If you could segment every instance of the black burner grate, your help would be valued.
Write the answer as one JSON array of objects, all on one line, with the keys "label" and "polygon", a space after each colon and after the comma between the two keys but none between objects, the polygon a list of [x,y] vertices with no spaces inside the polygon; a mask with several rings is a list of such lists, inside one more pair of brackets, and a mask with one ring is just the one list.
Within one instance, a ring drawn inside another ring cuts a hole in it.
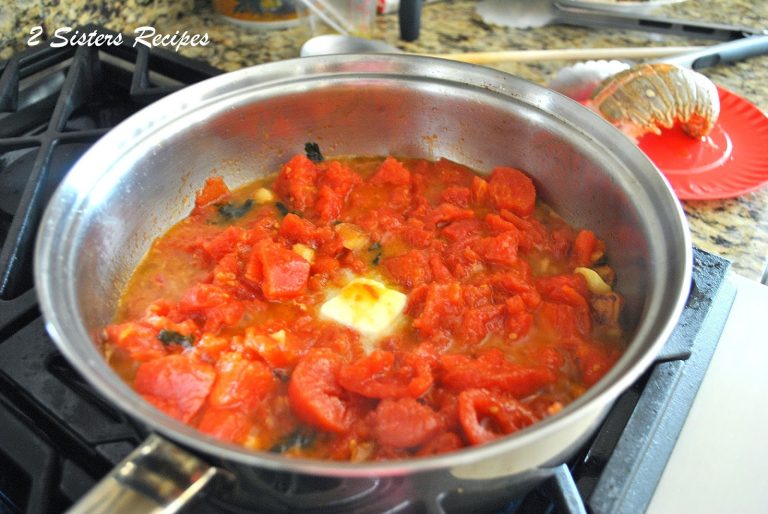
[{"label": "black burner grate", "polygon": [[[145,430],[106,402],[69,366],[45,332],[33,287],[32,266],[35,232],[52,192],[75,161],[100,137],[125,118],[154,101],[185,86],[222,72],[166,51],[133,46],[132,38],[124,37],[122,46],[51,48],[43,44],[0,64],[0,297],[0,513],[60,513],[78,499],[145,437]],[[618,400],[598,433],[571,462],[541,473],[549,477],[535,491],[522,498],[505,498],[503,512],[517,514],[560,512],[564,514],[641,512],[651,497],[715,347],[735,293],[725,279],[729,266],[727,261],[697,250],[695,254],[694,287],[683,317],[656,364]],[[300,502],[307,482],[271,473],[264,481],[263,505],[295,511],[313,511],[316,504]],[[194,510],[245,512],[235,492],[228,498],[225,493]],[[360,498],[347,504],[350,510],[374,509],[382,494],[372,481],[371,490],[375,497],[354,490]],[[308,498],[316,499],[334,485],[319,480]],[[78,30],[116,35],[102,28],[89,26]],[[283,500],[285,492],[294,495],[289,503]]]},{"label": "black burner grate", "polygon": [[[2,64],[0,83],[0,150],[2,157],[0,164],[0,241],[0,300],[10,300],[32,287],[31,267],[34,235],[44,207],[63,176],[89,146],[122,120],[152,102],[187,85],[222,72],[204,64],[184,59],[172,53],[139,45],[134,48],[134,39],[125,38],[122,46],[41,48],[28,51]],[[97,30],[114,35],[111,31],[90,26],[80,30],[87,32]]]}]

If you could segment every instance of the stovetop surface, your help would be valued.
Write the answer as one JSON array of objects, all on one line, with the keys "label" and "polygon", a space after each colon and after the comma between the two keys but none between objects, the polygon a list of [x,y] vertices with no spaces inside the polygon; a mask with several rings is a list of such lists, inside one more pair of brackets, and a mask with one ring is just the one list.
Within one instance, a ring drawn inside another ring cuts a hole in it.
[{"label": "stovetop surface", "polygon": [[[105,401],[66,361],[47,334],[38,309],[32,276],[32,262],[36,229],[49,198],[70,167],[100,137],[124,119],[162,96],[222,72],[212,67],[157,49],[133,48],[131,38],[120,47],[37,47],[0,64],[0,275],[0,513],[60,513],[77,500],[144,439],[146,429]],[[718,340],[723,320],[733,299],[733,292],[723,285],[729,269],[728,261],[695,249],[694,279],[688,303],[674,332],[652,367],[619,398],[597,434],[571,461],[547,471],[543,484],[523,498],[509,498],[502,510],[509,513],[642,512],[651,497]],[[221,499],[202,499],[196,508],[202,511],[239,510]],[[80,30],[109,32],[101,27],[86,27]]]}]

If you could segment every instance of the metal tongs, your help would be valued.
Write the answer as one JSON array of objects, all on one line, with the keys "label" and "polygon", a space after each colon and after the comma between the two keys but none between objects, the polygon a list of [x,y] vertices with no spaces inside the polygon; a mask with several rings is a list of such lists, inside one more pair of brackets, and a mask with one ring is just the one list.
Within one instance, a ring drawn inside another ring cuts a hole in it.
[{"label": "metal tongs", "polygon": [[642,16],[605,10],[598,7],[592,8],[583,7],[583,2],[570,2],[566,0],[520,0],[513,2],[501,0],[486,0],[478,5],[478,11],[482,16],[484,11],[489,14],[502,14],[510,25],[516,27],[538,27],[551,24],[562,24],[600,28],[614,28],[645,31],[674,35],[726,41],[740,39],[748,36],[768,34],[766,30],[747,27],[705,22],[682,20],[653,16]]},{"label": "metal tongs", "polygon": [[768,34],[766,30],[756,29],[743,26],[737,26],[705,22],[672,19],[663,17],[640,16],[575,7],[566,0],[547,0],[551,7],[556,19],[561,23],[600,28],[622,28],[632,30],[641,30],[660,33],[725,41],[740,39],[747,36]]}]

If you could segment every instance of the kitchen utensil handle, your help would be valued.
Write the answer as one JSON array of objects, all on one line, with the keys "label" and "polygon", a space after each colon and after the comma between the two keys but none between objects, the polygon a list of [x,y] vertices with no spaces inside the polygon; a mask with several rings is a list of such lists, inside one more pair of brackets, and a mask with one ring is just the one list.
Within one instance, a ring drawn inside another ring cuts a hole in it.
[{"label": "kitchen utensil handle", "polygon": [[620,60],[629,59],[642,59],[675,56],[700,50],[705,47],[693,46],[671,46],[669,47],[628,47],[594,48],[549,49],[539,50],[517,50],[482,52],[473,52],[442,54],[428,54],[432,56],[469,63],[480,64],[512,62],[537,62],[555,60],[577,60],[616,59]]},{"label": "kitchen utensil handle", "polygon": [[69,510],[67,514],[132,514],[140,512],[144,514],[169,514],[176,513],[194,497],[221,471],[161,437],[152,434]]},{"label": "kitchen utensil handle", "polygon": [[603,28],[620,28],[632,30],[638,30],[693,37],[728,41],[742,38],[746,36],[765,34],[765,31],[744,27],[712,23],[664,18],[660,17],[646,17],[587,9],[570,7],[559,2],[554,2],[553,6],[558,22],[576,25]]},{"label": "kitchen utensil handle", "polygon": [[400,31],[400,39],[407,41],[414,41],[419,38],[421,21],[422,0],[400,0],[398,11],[398,20]]},{"label": "kitchen utensil handle", "polygon": [[718,64],[737,61],[751,57],[768,53],[768,36],[764,35],[752,36],[704,48],[700,51],[682,54],[658,60],[660,61],[694,69],[700,69],[717,65]]}]

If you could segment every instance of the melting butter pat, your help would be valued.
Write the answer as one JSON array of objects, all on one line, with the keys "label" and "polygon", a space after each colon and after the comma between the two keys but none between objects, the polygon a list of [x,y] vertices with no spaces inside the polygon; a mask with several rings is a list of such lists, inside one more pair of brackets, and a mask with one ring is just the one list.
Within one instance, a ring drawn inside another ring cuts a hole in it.
[{"label": "melting butter pat", "polygon": [[322,315],[351,328],[365,335],[377,335],[381,334],[391,327],[396,319],[404,309],[407,301],[407,296],[401,292],[388,288],[383,284],[374,280],[363,278],[356,278],[343,287],[338,294],[324,303],[319,310]]}]

